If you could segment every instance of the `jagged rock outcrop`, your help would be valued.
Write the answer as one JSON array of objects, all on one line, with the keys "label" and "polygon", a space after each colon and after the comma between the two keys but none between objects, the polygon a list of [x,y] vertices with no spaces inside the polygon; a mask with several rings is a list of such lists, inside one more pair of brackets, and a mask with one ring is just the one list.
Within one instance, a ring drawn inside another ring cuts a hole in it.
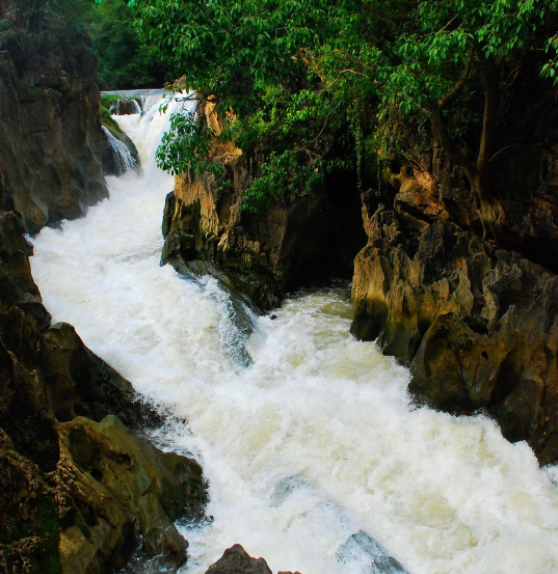
[{"label": "jagged rock outcrop", "polygon": [[[218,561],[211,565],[205,574],[272,574],[272,572],[263,558],[254,558],[248,555],[248,554],[241,545],[237,544],[226,550],[223,555]],[[301,573],[281,572],[277,574],[299,574]]]},{"label": "jagged rock outcrop", "polygon": [[3,212],[0,216],[0,436],[0,570],[8,572],[48,572],[104,574],[124,566],[141,538],[143,552],[149,556],[165,554],[177,568],[186,558],[186,544],[172,522],[184,515],[196,518],[203,514],[205,487],[200,466],[195,461],[170,453],[163,453],[128,430],[123,422],[133,427],[149,423],[156,415],[139,403],[130,384],[84,346],[72,326],[65,324],[51,325],[48,313],[42,305],[39,292],[32,279],[28,258],[32,249],[24,238],[24,227],[18,215]]},{"label": "jagged rock outcrop", "polygon": [[[0,571],[14,573],[108,574],[124,567],[134,552],[164,557],[166,566],[176,569],[186,560],[187,543],[178,532],[173,521],[184,516],[195,519],[202,515],[206,494],[200,465],[189,458],[162,452],[130,430],[160,422],[158,415],[139,402],[131,385],[85,346],[71,325],[60,323],[53,326],[32,278],[28,258],[33,251],[23,236],[63,219],[83,216],[88,206],[107,196],[101,161],[108,140],[102,129],[99,93],[95,83],[96,64],[83,37],[62,38],[57,35],[74,28],[56,26],[32,30],[39,49],[22,51],[3,37],[8,50],[0,53],[0,477]],[[14,39],[25,33],[15,23],[12,30]]]},{"label": "jagged rock outcrop", "polygon": [[352,258],[364,241],[357,214],[357,206],[350,203],[355,197],[345,196],[341,187],[328,183],[311,195],[292,199],[278,197],[265,212],[253,214],[241,210],[242,194],[249,186],[257,169],[257,162],[241,155],[240,151],[231,146],[213,151],[225,168],[225,172],[220,178],[206,173],[201,178],[186,174],[176,178],[174,191],[167,196],[163,220],[163,233],[165,240],[162,258],[163,263],[171,263],[179,272],[208,273],[218,276],[224,283],[248,297],[262,311],[278,305],[285,293],[311,281],[336,277],[350,276]]},{"label": "jagged rock outcrop", "polygon": [[52,224],[65,218],[75,218],[84,214],[88,206],[108,196],[103,176],[101,158],[107,143],[101,128],[101,112],[98,88],[95,83],[96,60],[88,53],[76,60],[35,54],[24,64],[12,60],[9,52],[1,51],[0,59],[0,208],[20,212],[29,233],[37,233],[43,225]]},{"label": "jagged rock outcrop", "polygon": [[[469,414],[481,409],[490,413],[500,422],[504,436],[513,441],[528,440],[543,464],[558,461],[558,373],[556,359],[558,344],[558,277],[546,269],[531,262],[516,252],[500,249],[483,240],[476,234],[449,221],[444,210],[429,201],[422,203],[414,199],[411,210],[404,193],[396,197],[393,209],[378,207],[365,196],[362,213],[369,241],[356,258],[353,286],[354,319],[351,332],[360,339],[371,340],[377,339],[382,351],[410,365],[413,379],[409,389],[419,400],[437,408],[460,414]],[[429,217],[424,206],[435,211]]]}]

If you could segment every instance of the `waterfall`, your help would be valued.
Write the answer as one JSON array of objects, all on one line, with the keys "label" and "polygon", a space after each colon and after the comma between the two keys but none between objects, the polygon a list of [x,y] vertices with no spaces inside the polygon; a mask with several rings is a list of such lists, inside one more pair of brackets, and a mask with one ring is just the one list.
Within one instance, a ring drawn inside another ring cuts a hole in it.
[{"label": "waterfall", "polygon": [[[138,89],[134,90],[127,90],[105,91],[101,92],[101,96],[117,96],[120,98],[113,103],[111,107],[111,114],[119,115],[141,113],[148,111],[159,103],[162,98],[169,97],[170,93],[164,89]],[[123,106],[123,101],[126,104]]]},{"label": "waterfall", "polygon": [[119,99],[114,102],[110,110],[110,113],[116,115],[126,115],[137,114],[141,113],[142,109],[140,105],[136,99]]},{"label": "waterfall", "polygon": [[[181,277],[169,266],[160,268],[161,220],[165,194],[173,187],[173,178],[155,169],[154,154],[170,115],[183,104],[174,101],[165,116],[158,112],[158,102],[136,115],[115,117],[137,146],[143,171],[107,178],[111,198],[91,208],[86,218],[63,223],[60,229],[45,228],[34,240],[33,274],[54,320],[72,322],[87,345],[128,379],[153,403],[163,407],[174,416],[151,437],[165,448],[193,454],[200,460],[210,484],[209,521],[179,526],[191,544],[185,574],[203,574],[228,546],[240,542],[252,556],[264,556],[273,570],[297,570],[304,574],[385,574],[405,571],[411,574],[549,574],[558,571],[558,468],[540,469],[528,444],[506,442],[495,422],[485,416],[457,417],[413,405],[406,392],[410,376],[408,370],[382,355],[373,344],[354,340],[349,333],[351,309],[348,286],[342,284],[293,296],[271,316],[252,318],[256,325],[248,339],[235,332],[231,301],[214,279]],[[236,360],[229,347],[241,341],[252,360],[246,367]]]},{"label": "waterfall", "polygon": [[126,144],[113,135],[109,129],[103,125],[102,128],[112,152],[113,159],[117,174],[122,174],[128,171],[139,171],[138,163],[131,153]]}]

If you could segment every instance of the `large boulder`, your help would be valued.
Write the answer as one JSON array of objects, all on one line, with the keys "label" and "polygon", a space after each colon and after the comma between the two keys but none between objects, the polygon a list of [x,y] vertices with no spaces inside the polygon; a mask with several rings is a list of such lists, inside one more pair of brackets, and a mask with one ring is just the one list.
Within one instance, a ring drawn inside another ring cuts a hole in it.
[{"label": "large boulder", "polygon": [[370,215],[365,201],[363,211],[369,242],[356,258],[353,286],[354,318],[351,331],[360,339],[376,340],[384,353],[395,356],[410,366],[413,379],[409,389],[419,401],[456,414],[469,414],[481,410],[489,412],[500,422],[504,436],[513,441],[527,440],[544,464],[558,461],[558,375],[556,357],[558,346],[558,276],[514,252],[498,249],[475,234],[441,218],[430,221],[413,216],[400,208],[392,210],[381,207]]},{"label": "large boulder", "polygon": [[159,450],[127,429],[124,422],[134,428],[157,422],[157,415],[139,401],[130,383],[88,349],[69,324],[51,325],[49,315],[42,305],[40,294],[32,279],[28,259],[32,249],[24,238],[22,221],[13,213],[1,213],[0,218],[0,271],[3,280],[0,292],[0,474],[2,481],[0,507],[0,570],[5,572],[106,574],[124,566],[137,547],[141,536],[142,552],[148,556],[167,555],[167,565],[179,566],[185,559],[186,544],[172,523],[179,517],[199,518],[206,498],[200,465],[189,459]]},{"label": "large boulder", "polygon": [[62,571],[69,574],[75,572],[94,573],[106,571],[105,563],[116,568],[124,567],[139,533],[143,552],[150,557],[164,555],[171,559],[166,565],[177,568],[185,562],[187,544],[174,525],[174,521],[186,515],[193,519],[202,517],[205,498],[205,487],[200,466],[194,461],[173,453],[163,453],[145,440],[139,438],[129,431],[116,416],[108,416],[98,424],[81,416],[61,425],[60,460],[58,471],[64,479],[62,487],[74,502],[83,522],[61,530],[59,548]]}]

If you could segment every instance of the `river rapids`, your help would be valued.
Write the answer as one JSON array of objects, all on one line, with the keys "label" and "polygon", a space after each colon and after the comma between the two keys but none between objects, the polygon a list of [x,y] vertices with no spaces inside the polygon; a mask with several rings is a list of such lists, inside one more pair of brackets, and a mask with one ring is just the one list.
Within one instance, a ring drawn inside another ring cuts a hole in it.
[{"label": "river rapids", "polygon": [[[211,278],[180,277],[170,266],[160,267],[161,221],[165,194],[172,190],[173,178],[155,168],[154,153],[168,124],[168,115],[185,103],[173,102],[165,115],[158,112],[161,97],[159,93],[142,113],[114,118],[138,147],[142,171],[107,178],[111,198],[90,209],[86,218],[63,223],[60,229],[44,229],[34,240],[33,274],[54,321],[71,322],[87,345],[131,382],[146,399],[169,413],[168,423],[151,437],[162,447],[194,455],[201,463],[210,485],[209,519],[201,524],[180,526],[190,544],[190,558],[181,573],[202,574],[229,546],[240,542],[251,556],[264,556],[272,570],[297,570],[304,574],[386,574],[399,571],[396,562],[377,559],[383,548],[410,574],[552,574],[558,572],[558,469],[542,469],[526,443],[511,444],[503,438],[497,425],[485,416],[457,417],[414,406],[406,392],[409,371],[380,354],[374,344],[355,341],[349,334],[351,310],[348,285],[298,293],[270,316],[253,317],[254,331],[247,339],[236,327],[229,295]],[[246,350],[253,360],[248,366],[240,359]]]}]

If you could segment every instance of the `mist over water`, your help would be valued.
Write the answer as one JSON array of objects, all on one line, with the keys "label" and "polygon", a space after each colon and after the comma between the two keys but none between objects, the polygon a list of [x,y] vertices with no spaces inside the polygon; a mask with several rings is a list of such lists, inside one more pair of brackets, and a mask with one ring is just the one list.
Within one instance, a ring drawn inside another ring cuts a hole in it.
[{"label": "mist over water", "polygon": [[[298,570],[304,574],[367,574],[379,572],[373,564],[376,540],[412,574],[551,574],[558,571],[558,490],[551,480],[554,469],[540,469],[530,448],[525,443],[511,444],[503,439],[497,425],[485,417],[460,418],[413,407],[406,393],[410,373],[379,353],[373,344],[358,342],[349,335],[350,305],[347,285],[293,296],[272,316],[254,318],[254,332],[244,344],[254,363],[245,368],[233,352],[244,342],[236,330],[228,296],[212,278],[181,278],[170,266],[160,267],[161,220],[165,194],[173,189],[173,179],[155,168],[153,155],[169,120],[153,107],[141,114],[115,118],[138,147],[142,172],[107,179],[112,197],[90,210],[86,218],[64,223],[60,230],[44,229],[34,242],[33,273],[54,320],[72,323],[88,346],[132,382],[137,390],[175,416],[153,438],[166,447],[198,457],[210,482],[210,501],[206,513],[214,519],[201,526],[183,526],[191,557],[183,572],[200,574],[232,544],[241,543],[250,555],[265,557],[272,570]],[[182,104],[173,103],[169,113]]]}]

